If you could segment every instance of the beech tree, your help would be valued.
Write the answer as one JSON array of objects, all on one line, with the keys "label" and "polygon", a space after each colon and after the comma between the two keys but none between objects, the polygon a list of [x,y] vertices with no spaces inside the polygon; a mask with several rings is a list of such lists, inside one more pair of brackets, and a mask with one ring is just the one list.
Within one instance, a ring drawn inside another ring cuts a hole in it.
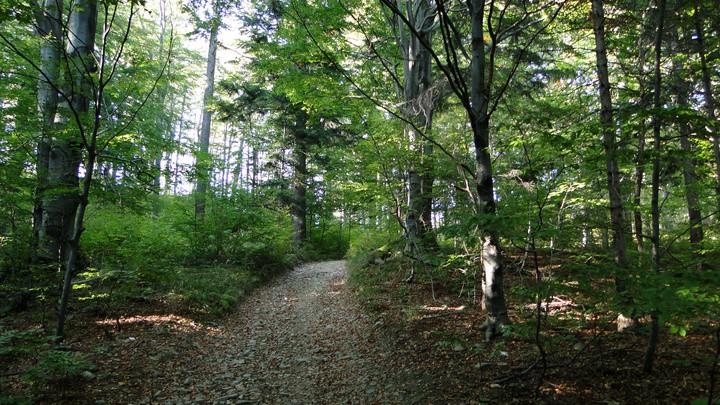
[{"label": "beech tree", "polygon": [[[393,12],[425,49],[429,51],[433,60],[445,76],[451,88],[466,111],[472,132],[474,151],[474,188],[466,190],[470,195],[479,221],[483,276],[482,289],[483,295],[482,308],[487,311],[487,319],[484,326],[487,338],[494,336],[509,321],[504,294],[503,275],[503,259],[497,227],[493,220],[496,213],[496,203],[494,194],[492,162],[490,151],[490,119],[508,88],[528,48],[541,33],[554,21],[563,5],[539,5],[537,11],[520,7],[516,9],[512,3],[497,5],[492,1],[488,6],[482,1],[469,1],[465,11],[469,14],[470,37],[463,38],[458,30],[460,15],[454,16],[445,1],[436,2],[444,53],[434,51],[433,46],[393,2],[382,0],[383,4]],[[498,85],[495,81],[497,69],[496,58],[501,50],[500,44],[509,38],[521,27],[525,29],[530,28],[531,32],[521,45],[503,81]],[[468,80],[460,61],[463,56],[470,61]],[[531,17],[540,10],[545,12],[545,18],[539,22]],[[470,52],[466,50],[464,43],[469,43]],[[486,32],[489,39],[486,43]]]}]

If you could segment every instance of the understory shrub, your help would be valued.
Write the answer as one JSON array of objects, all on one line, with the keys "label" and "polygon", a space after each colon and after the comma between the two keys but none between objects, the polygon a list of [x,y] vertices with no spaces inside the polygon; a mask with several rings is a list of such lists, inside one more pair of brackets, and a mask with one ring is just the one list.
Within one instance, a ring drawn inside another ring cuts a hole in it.
[{"label": "understory shrub", "polygon": [[350,246],[350,242],[359,229],[358,227],[353,228],[349,228],[337,219],[333,218],[329,220],[322,220],[320,224],[315,226],[311,226],[308,230],[308,237],[306,246],[302,254],[304,259],[308,261],[335,260],[343,258],[346,254]]},{"label": "understory shrub", "polygon": [[402,248],[402,241],[396,236],[398,234],[380,231],[372,231],[366,230],[357,235],[352,241],[346,255],[348,262],[348,266],[351,271],[365,267],[377,260],[383,260]]},{"label": "understory shrub", "polygon": [[91,206],[88,212],[85,231],[82,241],[82,249],[89,267],[80,274],[75,286],[79,299],[97,303],[159,298],[166,297],[190,307],[196,311],[216,315],[228,310],[251,287],[278,271],[294,264],[291,240],[291,225],[286,211],[265,207],[251,197],[239,195],[231,199],[209,200],[206,214],[202,221],[195,219],[194,202],[191,197],[164,197],[159,200],[158,214],[109,206]]}]

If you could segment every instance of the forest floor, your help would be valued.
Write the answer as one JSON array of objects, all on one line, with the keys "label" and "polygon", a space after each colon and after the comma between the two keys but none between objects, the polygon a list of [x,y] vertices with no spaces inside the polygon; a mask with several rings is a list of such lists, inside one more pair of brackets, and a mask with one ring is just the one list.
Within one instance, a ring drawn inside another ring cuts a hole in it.
[{"label": "forest floor", "polygon": [[72,333],[65,339],[68,349],[83,353],[96,365],[91,380],[58,381],[43,389],[35,398],[38,403],[139,404],[244,403],[409,403],[425,387],[430,388],[430,379],[416,378],[411,369],[399,369],[394,361],[396,355],[377,332],[377,328],[359,306],[346,286],[345,264],[341,261],[306,264],[279,276],[247,296],[234,312],[215,322],[203,322],[163,311],[161,306],[135,309],[135,314],[116,319],[99,319],[80,313],[72,322]]},{"label": "forest floor", "polygon": [[[78,314],[67,342],[68,349],[83,353],[97,366],[89,379],[78,378],[53,383],[34,396],[37,403],[137,404],[348,403],[569,403],[686,403],[705,395],[708,378],[707,359],[713,357],[714,342],[709,331],[692,331],[687,337],[663,336],[655,373],[647,375],[640,370],[645,334],[616,334],[610,324],[594,323],[567,336],[557,324],[543,331],[543,342],[548,354],[548,367],[527,368],[539,359],[533,339],[508,336],[486,344],[478,327],[483,319],[478,308],[462,304],[456,295],[422,282],[409,285],[400,280],[384,284],[372,297],[372,306],[348,286],[344,261],[306,264],[282,275],[251,293],[227,317],[208,323],[156,307],[136,308],[133,314],[117,319],[104,319]],[[511,301],[512,315],[519,324],[517,308],[525,306]]]}]

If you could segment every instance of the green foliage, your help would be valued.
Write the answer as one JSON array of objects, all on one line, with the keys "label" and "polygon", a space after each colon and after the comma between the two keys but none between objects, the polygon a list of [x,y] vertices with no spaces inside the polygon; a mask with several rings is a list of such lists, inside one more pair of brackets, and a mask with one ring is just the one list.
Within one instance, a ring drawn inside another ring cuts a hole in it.
[{"label": "green foliage", "polygon": [[181,233],[175,219],[170,215],[164,215],[158,218],[153,218],[146,214],[132,212],[111,206],[97,207],[90,207],[82,244],[83,250],[93,265],[101,269],[115,269],[138,273],[144,277],[152,277],[153,270],[187,262],[190,248],[190,242],[187,237]]},{"label": "green foliage", "polygon": [[348,265],[351,275],[354,271],[363,269],[377,262],[387,259],[396,252],[403,242],[395,238],[392,235],[382,231],[376,232],[367,231],[362,233],[352,241],[349,249],[347,253]]},{"label": "green foliage", "polygon": [[29,399],[11,395],[7,395],[4,393],[0,393],[0,405],[29,405],[33,402]]},{"label": "green foliage", "polygon": [[82,354],[70,351],[52,350],[48,350],[41,355],[35,365],[28,369],[24,375],[24,379],[29,383],[36,386],[82,376],[93,370],[95,366],[85,358]]},{"label": "green foliage", "polygon": [[20,331],[12,329],[6,330],[0,327],[0,357],[12,357],[28,355],[37,352],[39,347],[46,343],[46,338],[42,334],[42,329],[32,329],[24,331]]},{"label": "green foliage", "polygon": [[231,310],[237,302],[241,299],[253,288],[273,274],[267,271],[260,273],[251,270],[230,266],[204,266],[206,267],[178,268],[173,271],[167,270],[170,274],[167,281],[167,297],[191,308],[195,311],[213,316],[219,316]]},{"label": "green foliage", "polygon": [[260,206],[248,196],[237,196],[233,201],[216,199],[210,202],[204,221],[198,224],[194,219],[192,198],[163,198],[160,202],[160,214],[156,216],[140,211],[134,211],[111,206],[94,206],[88,214],[87,229],[82,242],[82,249],[90,264],[74,287],[81,301],[103,312],[135,300],[167,299],[176,304],[199,313],[217,316],[231,309],[238,300],[261,281],[293,264],[290,239],[291,227],[285,213]]},{"label": "green foliage", "polygon": [[342,259],[346,254],[350,246],[350,241],[355,233],[362,230],[343,227],[342,221],[334,218],[328,219],[322,217],[320,225],[310,228],[307,242],[303,249],[302,258],[307,261],[332,260]]},{"label": "green foliage", "polygon": [[279,207],[267,207],[260,205],[259,201],[246,194],[241,193],[230,200],[218,199],[211,203],[203,223],[192,224],[193,229],[185,228],[185,232],[192,235],[191,246],[194,262],[216,262],[233,263],[253,270],[259,273],[289,266],[293,264],[291,241],[291,225],[286,211]]}]

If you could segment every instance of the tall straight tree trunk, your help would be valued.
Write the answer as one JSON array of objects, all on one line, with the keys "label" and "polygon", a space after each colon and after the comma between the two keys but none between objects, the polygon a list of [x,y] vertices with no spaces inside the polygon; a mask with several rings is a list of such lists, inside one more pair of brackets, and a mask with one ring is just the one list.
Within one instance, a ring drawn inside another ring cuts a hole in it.
[{"label": "tall straight tree trunk", "polygon": [[430,130],[434,105],[428,91],[432,81],[430,51],[423,46],[423,42],[429,44],[432,38],[433,8],[428,0],[405,0],[403,8],[407,13],[406,17],[420,37],[400,28],[403,24],[398,24],[399,47],[404,60],[403,69],[403,115],[416,126],[406,124],[405,135],[409,142],[414,158],[407,173],[407,210],[405,218],[406,238],[406,250],[417,254],[432,227],[431,219],[432,215],[432,146],[417,133],[416,127],[426,133]]},{"label": "tall straight tree trunk", "polygon": [[55,240],[42,228],[43,218],[43,196],[47,186],[50,155],[50,142],[54,128],[58,105],[58,92],[55,86],[59,86],[61,53],[62,49],[62,31],[61,27],[63,0],[44,0],[37,24],[37,33],[42,39],[40,51],[40,66],[41,72],[39,76],[37,98],[38,111],[41,119],[41,132],[37,147],[36,173],[37,177],[33,215],[33,240],[35,251],[35,256],[52,259],[57,257],[59,242]]},{"label": "tall straight tree trunk", "polygon": [[245,139],[241,136],[237,153],[235,153],[236,157],[235,165],[233,171],[232,188],[233,194],[238,189],[242,188],[242,176],[243,172],[242,168],[244,163],[244,157]]},{"label": "tall straight tree trunk", "polygon": [[248,177],[251,177],[251,184],[253,193],[255,193],[258,185],[259,167],[258,168],[259,160],[259,156],[257,148],[253,146],[251,156],[251,162],[252,162],[251,166],[252,167],[248,166]]},{"label": "tall straight tree trunk", "polygon": [[[160,21],[160,32],[158,40],[159,44],[157,58],[159,60],[163,60],[166,25],[165,0],[159,0],[158,5]],[[153,180],[153,192],[159,195],[161,191],[162,162],[163,152],[161,147],[155,152]],[[167,117],[166,114],[159,114],[156,118],[158,128],[163,128],[162,136],[164,144],[172,132],[172,113],[174,105],[171,105],[169,113],[170,117]],[[160,104],[164,110],[166,105],[166,101],[168,90],[167,86],[163,86],[160,90],[159,99],[160,97]],[[153,213],[157,216],[159,209],[159,201],[153,201]]]},{"label": "tall straight tree trunk", "polygon": [[[47,246],[50,250],[43,253],[53,260],[58,260],[63,254],[61,252],[64,242],[71,238],[70,232],[79,201],[78,188],[79,184],[78,173],[81,157],[82,141],[77,129],[55,134],[51,142],[48,166],[47,190],[43,195],[43,216],[39,239],[48,241]],[[67,46],[65,51],[67,75],[65,82],[66,92],[71,94],[72,108],[65,103],[58,106],[62,107],[61,118],[62,124],[69,125],[70,116],[75,113],[83,119],[87,115],[89,108],[89,96],[92,90],[89,76],[96,68],[93,56],[97,19],[97,4],[95,0],[75,0],[71,5],[71,12],[68,24]]]},{"label": "tall straight tree trunk", "polygon": [[[681,165],[683,173],[684,187],[687,206],[690,229],[689,237],[691,244],[697,246],[703,239],[702,215],[698,193],[699,187],[697,172],[696,167],[697,163],[693,146],[690,140],[691,129],[687,123],[680,121],[678,123],[679,139],[683,156],[681,160]],[[681,77],[682,65],[676,59],[673,63],[673,73],[675,78],[673,88],[675,95],[675,105],[685,108],[690,108],[688,100],[688,96],[690,92],[689,84]]]},{"label": "tall straight tree trunk", "polygon": [[293,139],[293,148],[291,160],[293,170],[292,185],[293,196],[291,202],[291,212],[293,227],[293,242],[296,247],[302,247],[307,238],[307,228],[306,224],[307,212],[306,193],[307,195],[307,159],[308,147],[305,133],[305,129],[307,122],[307,117],[305,113],[300,110],[297,114],[297,120],[295,126],[292,130]]},{"label": "tall straight tree trunk", "polygon": [[617,146],[613,123],[612,104],[607,58],[607,51],[605,43],[605,34],[603,0],[592,0],[592,19],[595,41],[595,50],[597,62],[597,73],[599,81],[599,95],[601,108],[600,115],[600,122],[602,130],[603,145],[606,157],[607,183],[609,197],[611,220],[611,226],[613,234],[613,240],[612,244],[615,264],[619,267],[626,267],[627,263],[626,254],[626,241],[624,231],[624,214],[620,189],[619,173],[617,157]]},{"label": "tall straight tree trunk", "polygon": [[[643,219],[641,209],[641,200],[644,183],[645,167],[645,154],[646,132],[644,123],[638,131],[637,150],[635,161],[635,181],[633,193],[633,231],[637,246],[637,251],[642,255],[644,252],[645,239],[643,235]],[[649,104],[649,98],[646,87],[644,78],[646,74],[645,70],[648,47],[648,27],[652,26],[651,13],[649,9],[643,15],[642,22],[638,28],[641,33],[637,41],[638,53],[639,92],[640,96],[639,105],[639,109],[646,109]]]},{"label": "tall straight tree trunk", "polygon": [[645,130],[641,128],[638,132],[638,137],[637,152],[635,162],[635,181],[633,193],[633,230],[637,246],[638,253],[643,254],[644,250],[643,221],[641,209],[641,203],[642,191],[644,183],[645,163]]},{"label": "tall straight tree trunk", "polygon": [[222,157],[222,163],[220,175],[220,182],[221,196],[224,197],[226,196],[226,190],[227,178],[229,163],[229,154],[228,152],[230,147],[227,142],[232,142],[232,135],[228,136],[229,126],[226,122],[225,124],[223,132]]},{"label": "tall straight tree trunk", "polygon": [[[86,139],[90,144],[86,146],[90,149],[85,168],[82,193],[79,193],[78,171],[81,160],[81,144],[78,133],[83,122],[72,121],[73,129],[71,137],[57,141],[51,149],[49,171],[50,184],[57,184],[65,188],[49,202],[46,209],[47,214],[61,214],[63,224],[61,253],[63,272],[63,284],[58,309],[58,321],[55,334],[59,339],[63,337],[67,305],[72,285],[71,280],[76,270],[79,253],[79,241],[83,228],[83,221],[95,164],[96,155],[94,147],[97,134],[99,114],[97,110],[91,139]],[[72,110],[84,119],[89,111],[90,100],[95,97],[90,74],[97,70],[93,55],[97,25],[98,8],[96,0],[75,0],[72,5],[68,23],[68,29],[66,53],[68,71],[66,80],[72,84],[69,88]]]},{"label": "tall straight tree trunk", "polygon": [[720,133],[718,133],[717,117],[715,111],[715,103],[711,78],[711,73],[707,63],[705,36],[701,12],[703,11],[699,0],[695,0],[694,20],[698,44],[698,55],[700,59],[702,76],[704,106],[707,114],[712,123],[709,127],[713,148],[713,153],[715,160],[715,185],[717,204],[716,209],[720,211]]},{"label": "tall straight tree trunk", "polygon": [[165,179],[165,192],[168,193],[172,189],[175,195],[175,187],[174,182],[177,181],[175,173],[177,168],[173,167],[174,161],[174,155],[178,153],[178,149],[182,141],[183,128],[184,124],[184,117],[186,105],[186,93],[183,93],[183,97],[180,106],[179,115],[177,118],[179,122],[173,122],[171,131],[172,143],[172,149],[167,152],[166,160]]},{"label": "tall straight tree trunk", "polygon": [[[653,160],[651,210],[652,224],[652,262],[654,271],[659,273],[661,264],[660,241],[660,212],[659,199],[660,177],[660,159],[662,151],[661,136],[661,119],[658,111],[662,108],[661,91],[661,47],[664,28],[665,0],[658,0],[657,9],[657,28],[655,40],[654,78],[653,89],[653,105],[654,109],[653,118]],[[645,355],[643,368],[645,372],[652,372],[659,333],[659,322],[657,310],[652,310],[651,315],[651,332]]]},{"label": "tall straight tree trunk", "polygon": [[218,33],[220,22],[219,6],[216,1],[214,5],[215,10],[215,14],[211,23],[206,71],[206,85],[204,93],[203,104],[202,121],[199,136],[199,151],[196,164],[197,177],[195,195],[195,210],[196,218],[203,219],[205,212],[206,199],[209,186],[211,167],[211,158],[209,155],[209,149],[211,128],[212,114],[210,107],[214,93],[215,70],[218,40]]},{"label": "tall straight tree trunk", "polygon": [[[702,242],[704,235],[702,221],[702,214],[698,192],[698,179],[696,167],[697,164],[695,159],[691,157],[696,153],[689,137],[691,132],[690,128],[687,124],[682,122],[678,124],[680,135],[680,144],[685,157],[682,159],[683,177],[690,229],[689,237],[691,244],[698,246]],[[683,101],[687,104],[687,98]]]},{"label": "tall straight tree trunk", "polygon": [[[472,58],[470,71],[471,77],[470,95],[471,107],[469,114],[473,136],[475,160],[477,203],[476,213],[481,217],[494,216],[496,212],[496,204],[494,198],[492,163],[489,148],[489,126],[488,103],[489,95],[485,77],[486,63],[483,21],[485,1],[481,0],[469,0],[471,24],[471,54]],[[495,227],[491,224],[481,231],[483,277],[482,282],[482,308],[487,311],[487,318],[483,326],[486,330],[486,340],[496,334],[502,325],[509,323],[509,319],[504,294],[503,276],[504,270],[503,257]]]},{"label": "tall straight tree trunk", "polygon": [[173,195],[177,195],[177,187],[179,183],[179,165],[180,149],[183,139],[184,128],[185,122],[185,112],[186,104],[187,92],[184,92],[180,112],[179,122],[177,126],[177,133],[174,137],[176,140],[174,144],[174,154],[172,174],[172,191]]}]

